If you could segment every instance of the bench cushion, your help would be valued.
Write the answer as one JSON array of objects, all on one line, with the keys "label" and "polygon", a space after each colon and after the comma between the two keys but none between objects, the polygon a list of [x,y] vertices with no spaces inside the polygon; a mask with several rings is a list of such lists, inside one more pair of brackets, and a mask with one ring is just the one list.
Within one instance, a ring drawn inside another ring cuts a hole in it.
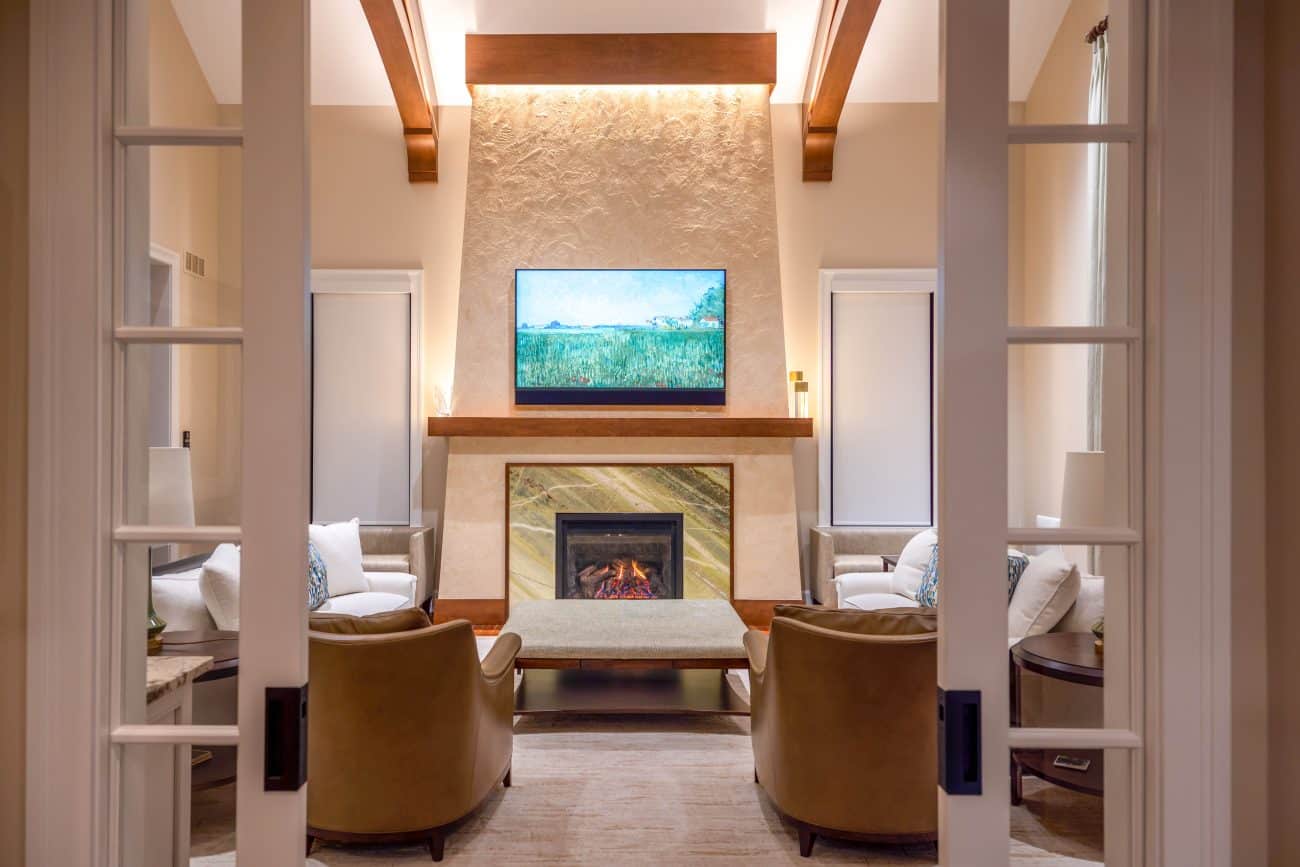
[{"label": "bench cushion", "polygon": [[519,658],[554,659],[668,659],[745,658],[743,639],[746,627],[729,602],[709,600],[594,600],[533,600],[514,603],[503,631],[518,634],[523,642]]}]

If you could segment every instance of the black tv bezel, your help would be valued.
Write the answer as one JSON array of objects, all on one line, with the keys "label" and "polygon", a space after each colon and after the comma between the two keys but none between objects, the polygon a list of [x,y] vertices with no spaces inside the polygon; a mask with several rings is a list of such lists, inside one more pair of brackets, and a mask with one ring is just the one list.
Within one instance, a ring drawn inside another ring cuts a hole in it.
[{"label": "black tv bezel", "polygon": [[[604,407],[621,405],[650,407],[665,406],[726,406],[729,347],[727,332],[730,315],[730,302],[727,284],[729,275],[725,267],[695,267],[582,268],[515,268],[510,341],[515,406],[551,406]],[[723,372],[723,387],[719,389],[655,388],[534,388],[518,386],[517,354],[519,273],[540,271],[655,271],[659,272],[682,271],[720,271],[723,275],[724,309],[723,333],[724,347]]]}]

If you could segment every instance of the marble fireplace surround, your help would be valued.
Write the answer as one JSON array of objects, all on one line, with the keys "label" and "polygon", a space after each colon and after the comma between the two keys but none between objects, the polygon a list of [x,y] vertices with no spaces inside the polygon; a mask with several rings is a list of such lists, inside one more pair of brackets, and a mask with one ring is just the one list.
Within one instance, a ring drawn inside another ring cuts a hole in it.
[{"label": "marble fireplace surround", "polygon": [[730,601],[732,597],[734,466],[728,463],[529,463],[507,465],[505,474],[507,510],[505,596],[509,605],[521,600],[556,598],[555,520],[557,513],[595,513],[682,514],[684,521],[682,598]]}]

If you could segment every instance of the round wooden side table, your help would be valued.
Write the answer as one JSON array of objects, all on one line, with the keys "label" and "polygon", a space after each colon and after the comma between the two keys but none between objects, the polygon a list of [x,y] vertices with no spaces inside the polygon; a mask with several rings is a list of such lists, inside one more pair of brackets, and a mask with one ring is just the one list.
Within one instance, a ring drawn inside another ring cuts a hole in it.
[{"label": "round wooden side table", "polygon": [[[1044,677],[1099,688],[1104,686],[1104,656],[1096,648],[1092,633],[1063,633],[1029,636],[1013,646],[1010,653],[1011,726],[1021,726],[1021,673],[1029,671]],[[1072,790],[1099,796],[1104,794],[1104,752],[1100,750],[1012,750],[1010,760],[1011,782],[1011,803],[1018,806],[1022,801],[1022,776],[1027,773]]]}]

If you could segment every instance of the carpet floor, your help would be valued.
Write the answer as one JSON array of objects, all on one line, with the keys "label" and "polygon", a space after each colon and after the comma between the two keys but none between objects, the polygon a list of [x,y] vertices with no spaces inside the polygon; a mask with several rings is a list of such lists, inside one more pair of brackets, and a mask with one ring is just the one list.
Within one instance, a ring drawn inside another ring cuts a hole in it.
[{"label": "carpet floor", "polygon": [[[716,716],[687,717],[589,716],[520,717],[516,724],[512,789],[498,789],[479,812],[467,818],[446,840],[446,863],[494,865],[771,864],[820,864],[919,865],[936,863],[935,846],[881,846],[819,838],[812,863],[798,857],[794,827],[781,818],[753,780],[748,718]],[[1102,860],[1102,801],[1026,778],[1024,806],[1013,808],[1010,831],[1013,863],[1020,865],[1094,865]],[[195,865],[234,864],[234,785],[194,795],[192,848]],[[318,844],[309,865],[381,865],[430,863],[423,846],[349,847]]]}]

